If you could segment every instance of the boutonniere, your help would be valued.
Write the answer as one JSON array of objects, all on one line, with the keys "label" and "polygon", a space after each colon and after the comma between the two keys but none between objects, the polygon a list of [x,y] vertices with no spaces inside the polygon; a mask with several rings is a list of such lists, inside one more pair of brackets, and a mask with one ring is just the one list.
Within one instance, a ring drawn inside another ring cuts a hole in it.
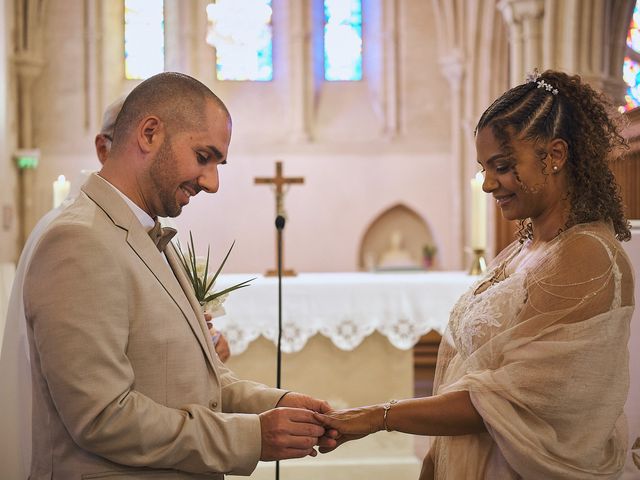
[{"label": "boutonniere", "polygon": [[200,257],[196,255],[192,233],[189,232],[190,240],[186,253],[182,248],[178,240],[178,251],[180,260],[187,273],[194,290],[195,295],[204,312],[210,313],[214,317],[218,317],[225,314],[223,304],[230,292],[251,285],[248,283],[255,279],[255,277],[244,281],[219,291],[215,291],[215,283],[221,271],[233,248],[235,240],[231,245],[220,265],[213,274],[209,271],[210,253],[210,248],[208,245],[206,257]]}]

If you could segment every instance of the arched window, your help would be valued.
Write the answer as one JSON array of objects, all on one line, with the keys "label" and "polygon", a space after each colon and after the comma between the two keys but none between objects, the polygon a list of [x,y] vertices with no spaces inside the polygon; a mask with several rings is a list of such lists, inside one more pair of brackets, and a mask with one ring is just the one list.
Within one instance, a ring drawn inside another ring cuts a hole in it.
[{"label": "arched window", "polygon": [[206,42],[216,48],[216,76],[218,80],[236,80],[271,81],[273,77],[272,42],[272,15],[271,0],[219,0],[206,6],[209,25]]},{"label": "arched window", "polygon": [[124,0],[124,48],[125,78],[130,79],[145,79],[164,70],[164,52],[165,48],[164,35],[164,0]]},{"label": "arched window", "polygon": [[[207,15],[209,23],[206,42],[216,48],[216,76],[218,80],[235,80],[268,81],[273,79],[272,41],[273,36],[272,13],[272,0],[217,0],[207,5]],[[357,81],[362,79],[362,25],[363,21],[362,8],[362,0],[314,0],[322,9],[322,20],[314,18],[320,25],[318,41],[322,42],[322,60],[325,81]]]},{"label": "arched window", "polygon": [[628,86],[625,98],[625,105],[621,106],[625,112],[640,106],[640,0],[638,0],[635,6],[632,19],[628,31],[626,45],[627,44],[623,67],[623,77]]},{"label": "arched window", "polygon": [[332,81],[357,81],[362,79],[362,0],[324,0],[324,62],[325,80]]}]

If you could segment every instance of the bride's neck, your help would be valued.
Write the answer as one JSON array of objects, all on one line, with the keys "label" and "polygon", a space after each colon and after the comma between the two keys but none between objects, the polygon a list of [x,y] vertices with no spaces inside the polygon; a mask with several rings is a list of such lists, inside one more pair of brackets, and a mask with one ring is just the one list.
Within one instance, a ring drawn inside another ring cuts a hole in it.
[{"label": "bride's neck", "polygon": [[536,218],[531,218],[533,238],[532,239],[532,247],[545,244],[557,237],[559,233],[565,229],[567,223],[569,210],[567,205],[560,203],[555,206]]}]

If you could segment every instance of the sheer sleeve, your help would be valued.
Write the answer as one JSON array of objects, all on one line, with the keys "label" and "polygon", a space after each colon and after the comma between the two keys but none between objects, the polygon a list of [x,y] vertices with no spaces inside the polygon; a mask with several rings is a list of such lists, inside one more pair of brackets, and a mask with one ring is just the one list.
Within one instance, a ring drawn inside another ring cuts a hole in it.
[{"label": "sheer sleeve", "polygon": [[488,340],[466,357],[452,352],[437,393],[468,389],[474,405],[481,415],[491,436],[511,468],[524,478],[546,478],[583,479],[616,477],[624,463],[627,438],[623,410],[628,388],[628,343],[630,318],[633,308],[633,280],[629,260],[605,224],[590,224],[575,227],[564,233],[534,265],[527,266],[520,285],[526,292],[524,303],[517,310],[501,312]]}]

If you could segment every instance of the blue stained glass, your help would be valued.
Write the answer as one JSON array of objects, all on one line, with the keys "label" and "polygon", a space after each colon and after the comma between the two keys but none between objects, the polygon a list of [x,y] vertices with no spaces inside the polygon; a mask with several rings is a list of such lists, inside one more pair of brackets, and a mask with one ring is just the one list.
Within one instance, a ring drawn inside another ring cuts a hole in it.
[{"label": "blue stained glass", "polygon": [[124,41],[125,75],[127,79],[144,79],[164,70],[164,0],[124,0],[125,13],[124,20]]},{"label": "blue stained glass", "polygon": [[632,19],[628,30],[627,39],[626,43],[629,48],[631,48],[637,52],[640,52],[640,8],[639,4],[640,2],[636,2],[633,13]]},{"label": "blue stained glass", "polygon": [[625,98],[626,102],[623,108],[627,111],[637,107],[640,103],[640,64],[637,62],[632,60],[628,57],[625,57],[623,67],[623,77],[628,86]]},{"label": "blue stained glass", "polygon": [[325,79],[329,81],[357,81],[362,79],[362,0],[324,0],[325,23],[324,30],[324,53]]},{"label": "blue stained glass", "polygon": [[217,3],[207,5],[209,25],[207,36],[207,42],[216,48],[216,75],[218,80],[238,80],[271,81],[273,77],[272,38],[272,15],[271,0],[217,0]]}]

